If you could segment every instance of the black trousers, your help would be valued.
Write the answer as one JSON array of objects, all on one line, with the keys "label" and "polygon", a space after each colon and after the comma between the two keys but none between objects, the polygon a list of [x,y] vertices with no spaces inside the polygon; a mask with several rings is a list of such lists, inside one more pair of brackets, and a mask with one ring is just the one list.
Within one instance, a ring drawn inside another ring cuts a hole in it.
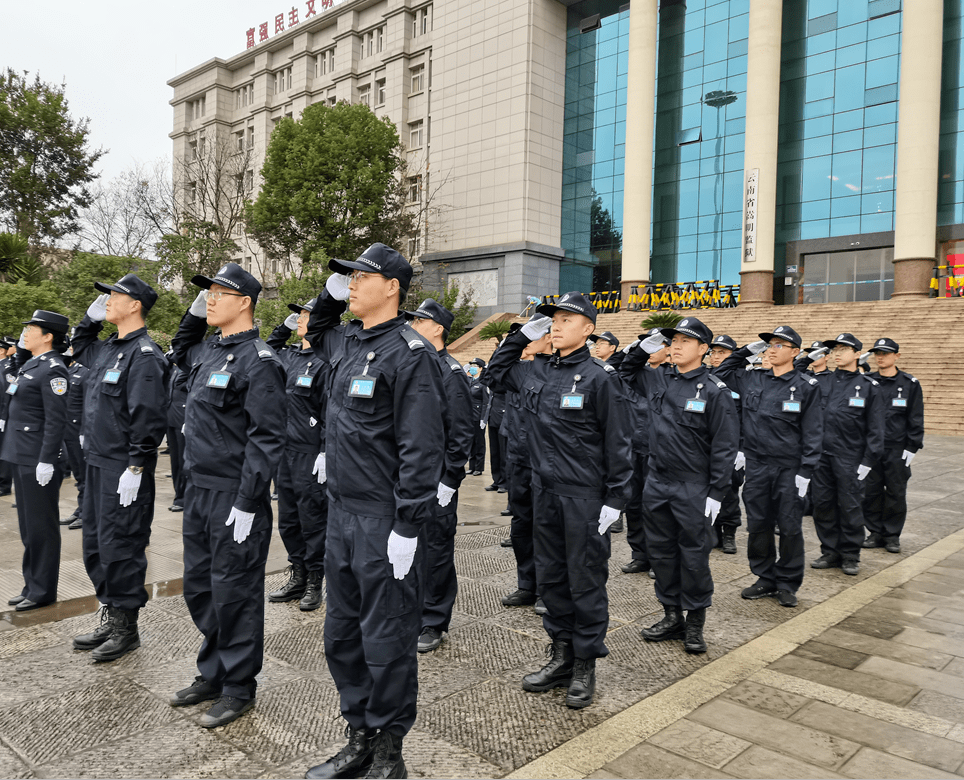
[{"label": "black trousers", "polygon": [[643,498],[648,508],[646,519],[646,537],[651,568],[655,575],[655,592],[658,599],[664,606],[674,606],[684,610],[692,610],[711,606],[714,587],[708,558],[714,543],[710,520],[704,515],[708,486],[677,481],[651,470],[646,481]]},{"label": "black trousers", "polygon": [[86,460],[79,439],[80,432],[79,428],[73,429],[69,427],[64,442],[64,449],[70,470],[75,479],[78,496],[77,510],[80,517],[84,517],[83,512],[86,478]]},{"label": "black trousers", "polygon": [[469,467],[469,471],[484,471],[485,466],[486,444],[486,431],[480,427],[480,420],[475,420],[475,427],[470,454]]},{"label": "black trousers", "polygon": [[57,601],[61,547],[61,533],[59,523],[59,493],[63,477],[61,466],[55,462],[53,478],[44,486],[40,486],[36,479],[36,466],[10,465],[13,473],[19,529],[24,549],[22,569],[25,584],[21,594],[26,598],[41,604]]},{"label": "black trousers", "polygon": [[603,505],[603,499],[564,497],[544,489],[535,481],[533,485],[535,570],[540,594],[548,611],[543,617],[544,626],[551,639],[571,641],[577,658],[588,659],[604,657],[610,653],[604,641],[609,623],[607,584],[609,560],[611,549],[609,532],[598,534],[598,518]]},{"label": "black trousers", "polygon": [[837,556],[844,560],[858,561],[864,536],[862,504],[865,484],[857,478],[858,459],[840,457],[823,454],[812,477],[813,516],[815,527],[821,546],[821,553]]},{"label": "black trousers", "polygon": [[424,532],[420,537],[413,566],[404,579],[396,580],[387,555],[388,539],[394,523],[394,516],[371,517],[351,513],[329,494],[328,541],[326,552],[326,571],[328,600],[324,633],[326,658],[333,679],[340,694],[342,715],[352,727],[386,730],[398,736],[406,735],[415,721],[418,686],[417,640],[420,632],[425,553]]},{"label": "black trousers", "polygon": [[714,525],[717,537],[714,543],[718,546],[722,545],[722,534],[733,532],[742,525],[742,516],[740,506],[739,491],[744,482],[745,468],[738,471],[734,469],[732,473],[731,483],[725,493],[721,502],[721,508]]},{"label": "black trousers", "polygon": [[506,456],[507,442],[505,438],[498,433],[498,427],[491,425],[488,428],[490,464],[493,481],[496,485],[507,488]]},{"label": "black trousers", "polygon": [[264,644],[264,578],[271,533],[271,506],[267,494],[256,514],[250,535],[240,544],[234,541],[234,527],[225,525],[237,495],[236,491],[223,492],[197,487],[188,476],[183,521],[184,556],[184,597],[193,621],[204,637],[197,659],[197,667],[202,677],[220,687],[225,695],[247,700],[255,697],[257,683],[256,678],[262,669]]},{"label": "black trousers", "polygon": [[88,464],[86,487],[82,512],[83,555],[85,567],[100,601],[112,607],[130,610],[142,608],[148,600],[145,586],[147,565],[146,552],[153,515],[155,492],[155,476],[153,466],[144,470],[138,492],[133,503],[126,507],[121,506],[117,487],[124,467],[106,468]]},{"label": "black trousers", "polygon": [[632,559],[648,562],[649,558],[647,548],[645,530],[645,517],[647,513],[647,508],[642,497],[648,473],[648,452],[640,452],[633,449],[633,475],[630,483],[631,495],[625,509],[627,536],[627,540],[632,552]]},{"label": "black trousers", "polygon": [[[748,460],[746,466],[746,481],[742,491],[746,508],[748,539],[747,554],[751,571],[766,584],[796,593],[802,583],[805,567],[802,522],[804,503],[795,486],[796,468],[777,468],[763,461]],[[779,559],[774,531],[779,528]]]},{"label": "black trousers", "polygon": [[172,473],[172,477],[175,493],[173,504],[183,506],[186,484],[186,474],[184,470],[184,457],[185,443],[184,436],[179,425],[177,428],[173,427],[167,428],[167,441],[170,452],[170,458]]},{"label": "black trousers", "polygon": [[[6,461],[0,461],[0,492],[6,493],[11,490],[13,483],[13,465]],[[2,449],[2,445],[5,434],[5,431],[0,431],[0,449]]]},{"label": "black trousers", "polygon": [[534,522],[532,473],[528,455],[519,458],[513,457],[508,459],[507,466],[509,484],[508,488],[509,508],[512,513],[510,536],[517,567],[517,588],[538,593],[534,556]]},{"label": "black trousers", "polygon": [[907,510],[906,496],[908,483],[912,470],[906,466],[902,457],[903,447],[885,449],[883,460],[873,464],[873,469],[865,480],[865,495],[863,503],[864,523],[868,532],[880,534],[885,540],[898,540],[906,520]]},{"label": "black trousers", "polygon": [[278,494],[278,530],[291,564],[303,566],[309,571],[323,574],[327,528],[327,496],[325,486],[317,483],[317,476],[311,473],[318,454],[286,450],[282,458],[276,482]]},{"label": "black trousers", "polygon": [[457,515],[458,491],[456,491],[448,505],[444,508],[436,506],[436,514],[433,520],[429,522],[425,529],[426,553],[425,568],[426,572],[421,623],[422,628],[434,628],[440,631],[447,631],[451,622],[452,612],[458,589],[458,583],[454,559],[454,544],[458,521]]}]

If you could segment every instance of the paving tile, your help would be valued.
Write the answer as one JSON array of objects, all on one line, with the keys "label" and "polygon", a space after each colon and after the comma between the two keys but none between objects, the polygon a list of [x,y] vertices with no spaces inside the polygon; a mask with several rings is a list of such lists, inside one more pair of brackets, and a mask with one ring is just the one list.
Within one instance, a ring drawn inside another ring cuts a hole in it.
[{"label": "paving tile", "polygon": [[724,693],[723,697],[749,708],[780,718],[786,718],[806,704],[810,699],[789,692],[747,680],[745,680]]},{"label": "paving tile", "polygon": [[927,616],[938,607],[934,601],[925,600],[931,594],[917,594],[919,598],[909,598],[905,596],[897,598],[887,596],[877,599],[874,603],[875,607],[892,609],[898,612],[921,617]]},{"label": "paving tile", "polygon": [[919,691],[919,686],[879,679],[871,674],[845,669],[798,656],[787,655],[768,666],[772,670],[794,675],[816,682],[873,698],[901,705],[910,700]]},{"label": "paving tile", "polygon": [[882,620],[905,627],[912,627],[944,634],[959,639],[964,639],[964,626],[933,619],[926,616],[922,617],[905,613],[897,613],[891,609],[883,608],[872,604],[857,611],[855,615],[872,620]]},{"label": "paving tile", "polygon": [[935,691],[924,689],[906,705],[910,709],[949,721],[960,723],[964,723],[964,700]]},{"label": "paving tile", "polygon": [[926,578],[920,576],[902,585],[904,589],[921,593],[931,593],[946,596],[956,596],[961,595],[963,589],[959,584],[936,578]]},{"label": "paving tile", "polygon": [[782,778],[788,780],[806,780],[810,778],[839,778],[844,777],[835,772],[758,745],[754,745],[724,766],[727,772],[737,777],[752,778]]},{"label": "paving tile", "polygon": [[964,625],[964,609],[957,607],[945,607],[937,607],[927,614],[927,617],[933,620],[945,621],[960,626]]},{"label": "paving tile", "polygon": [[899,662],[894,660],[877,657],[871,657],[859,667],[857,671],[896,682],[942,692],[942,693],[964,699],[964,679],[956,676]]},{"label": "paving tile", "polygon": [[868,654],[813,640],[811,640],[798,647],[792,654],[847,669],[853,669],[868,658]]},{"label": "paving tile", "polygon": [[872,717],[821,702],[815,702],[791,716],[792,721],[898,756],[946,771],[954,771],[964,759],[960,745],[945,739],[882,721]]},{"label": "paving tile", "polygon": [[878,638],[891,639],[901,632],[906,627],[883,620],[876,620],[869,618],[850,616],[838,623],[837,628]]},{"label": "paving tile", "polygon": [[842,775],[853,778],[878,778],[882,780],[927,780],[931,778],[938,780],[953,778],[957,780],[957,775],[939,771],[932,767],[866,747],[860,750],[846,765],[839,770]]},{"label": "paving tile", "polygon": [[16,754],[16,753],[4,744],[0,743],[0,777],[18,780],[34,776],[30,769]]},{"label": "paving tile", "polygon": [[829,645],[845,648],[869,655],[874,655],[934,669],[943,669],[954,657],[944,653],[917,648],[911,648],[897,642],[877,638],[844,630],[834,627],[817,637],[817,641]]},{"label": "paving tile", "polygon": [[941,669],[942,672],[946,674],[951,674],[960,677],[964,677],[964,658],[952,657],[948,664]]},{"label": "paving tile", "polygon": [[749,747],[752,743],[684,718],[671,725],[649,738],[649,742],[679,755],[718,769]]},{"label": "paving tile", "polygon": [[835,769],[859,749],[859,745],[846,739],[827,734],[803,725],[772,717],[718,698],[690,713],[689,719],[770,748],[816,764]]},{"label": "paving tile", "polygon": [[964,639],[947,635],[943,633],[908,627],[899,632],[893,638],[895,642],[923,649],[935,650],[958,657],[964,658]]},{"label": "paving tile", "polygon": [[603,774],[599,777],[614,776],[618,777],[648,779],[655,778],[728,778],[733,776],[728,774],[662,749],[647,742],[643,742],[601,768],[601,772],[611,772],[612,775]]}]

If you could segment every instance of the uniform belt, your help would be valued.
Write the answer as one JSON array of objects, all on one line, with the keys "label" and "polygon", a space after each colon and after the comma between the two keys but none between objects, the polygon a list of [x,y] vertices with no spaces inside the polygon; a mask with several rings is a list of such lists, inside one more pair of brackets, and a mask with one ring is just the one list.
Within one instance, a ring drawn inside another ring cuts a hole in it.
[{"label": "uniform belt", "polygon": [[370,517],[393,517],[395,514],[395,506],[394,502],[384,502],[370,501],[346,497],[336,497],[328,490],[328,499],[332,501],[352,514]]},{"label": "uniform belt", "polygon": [[599,488],[557,483],[542,478],[533,473],[533,488],[544,490],[563,497],[602,500],[605,496],[605,491]]},{"label": "uniform belt", "polygon": [[709,485],[709,477],[706,473],[677,469],[671,471],[660,468],[654,464],[652,456],[650,457],[649,466],[651,473],[654,472],[663,480],[692,483],[703,485]]},{"label": "uniform belt", "polygon": [[186,470],[186,477],[196,486],[203,489],[213,490],[221,492],[230,492],[237,493],[241,486],[241,480],[198,473],[196,470]]},{"label": "uniform belt", "polygon": [[286,445],[286,450],[307,454],[317,454],[322,451],[320,444],[309,444],[296,442],[292,442],[289,440]]}]

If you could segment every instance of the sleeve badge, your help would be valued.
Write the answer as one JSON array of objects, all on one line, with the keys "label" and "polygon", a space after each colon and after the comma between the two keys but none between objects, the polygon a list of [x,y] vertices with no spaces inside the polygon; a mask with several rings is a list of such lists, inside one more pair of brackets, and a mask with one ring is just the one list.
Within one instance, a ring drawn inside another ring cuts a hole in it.
[{"label": "sleeve badge", "polygon": [[62,396],[67,392],[68,386],[67,380],[63,378],[55,378],[50,380],[50,385],[52,390],[55,395]]}]

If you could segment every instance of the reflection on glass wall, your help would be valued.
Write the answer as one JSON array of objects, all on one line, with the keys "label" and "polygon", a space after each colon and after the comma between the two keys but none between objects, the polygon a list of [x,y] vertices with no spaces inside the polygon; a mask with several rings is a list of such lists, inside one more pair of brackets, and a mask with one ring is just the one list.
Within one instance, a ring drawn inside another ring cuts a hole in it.
[{"label": "reflection on glass wall", "polygon": [[809,304],[881,300],[888,299],[893,291],[893,246],[863,250],[807,254],[801,258],[803,281],[798,291],[797,302]]},{"label": "reflection on glass wall", "polygon": [[964,0],[944,0],[944,36],[942,58],[942,78],[938,205],[938,225],[964,224],[964,98],[964,54],[961,49],[964,31]]}]

